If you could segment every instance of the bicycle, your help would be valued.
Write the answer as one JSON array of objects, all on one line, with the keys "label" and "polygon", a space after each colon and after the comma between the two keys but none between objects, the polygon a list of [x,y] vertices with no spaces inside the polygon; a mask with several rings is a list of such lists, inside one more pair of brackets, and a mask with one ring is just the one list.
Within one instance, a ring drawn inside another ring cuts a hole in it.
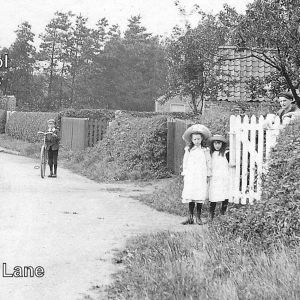
[{"label": "bicycle", "polygon": [[40,158],[41,179],[42,178],[46,177],[45,176],[46,169],[48,157],[46,147],[46,137],[48,134],[52,135],[52,132],[45,132],[39,131],[38,134],[43,134],[43,143],[41,147]]}]

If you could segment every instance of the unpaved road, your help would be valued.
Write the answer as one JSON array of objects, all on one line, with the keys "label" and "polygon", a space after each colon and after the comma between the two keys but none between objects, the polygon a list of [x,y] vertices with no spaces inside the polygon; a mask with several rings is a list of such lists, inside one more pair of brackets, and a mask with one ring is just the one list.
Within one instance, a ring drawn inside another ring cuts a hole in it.
[{"label": "unpaved road", "polygon": [[[105,299],[104,294],[99,295],[99,289],[91,289],[96,285],[100,286],[111,282],[110,275],[118,270],[111,260],[115,249],[124,247],[126,239],[134,235],[162,230],[182,228],[179,224],[182,218],[158,212],[129,197],[141,192],[141,188],[128,184],[99,184],[64,169],[58,169],[58,178],[50,178],[40,179],[39,170],[33,168],[38,162],[28,158],[8,154],[0,153],[0,300],[42,300]],[[45,270],[45,276],[40,278],[11,278],[3,277],[2,270],[3,263],[7,263],[7,271],[11,273],[15,266],[42,266]]]}]

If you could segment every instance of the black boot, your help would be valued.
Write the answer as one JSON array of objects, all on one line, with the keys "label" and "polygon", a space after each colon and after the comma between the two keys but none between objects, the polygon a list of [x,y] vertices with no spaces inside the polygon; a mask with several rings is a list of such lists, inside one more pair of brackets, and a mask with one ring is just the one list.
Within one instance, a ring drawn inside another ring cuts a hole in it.
[{"label": "black boot", "polygon": [[53,177],[57,177],[57,164],[54,164],[54,172]]},{"label": "black boot", "polygon": [[197,203],[197,208],[196,206],[197,211],[196,222],[198,225],[203,225],[203,221],[201,219],[202,203]]},{"label": "black boot", "polygon": [[50,175],[47,177],[53,177],[53,165],[49,165],[50,169]]},{"label": "black boot", "polygon": [[221,214],[224,215],[227,209],[229,200],[227,199],[225,199],[222,203],[221,210]]},{"label": "black boot", "polygon": [[190,224],[194,224],[194,215],[193,217],[194,212],[195,202],[189,202],[189,216],[187,220],[181,223],[181,224],[185,225]]},{"label": "black boot", "polygon": [[215,214],[216,202],[210,202],[210,221],[213,221]]},{"label": "black boot", "polygon": [[183,221],[181,224],[183,225],[194,224],[194,218],[192,214],[190,214],[187,220]]}]

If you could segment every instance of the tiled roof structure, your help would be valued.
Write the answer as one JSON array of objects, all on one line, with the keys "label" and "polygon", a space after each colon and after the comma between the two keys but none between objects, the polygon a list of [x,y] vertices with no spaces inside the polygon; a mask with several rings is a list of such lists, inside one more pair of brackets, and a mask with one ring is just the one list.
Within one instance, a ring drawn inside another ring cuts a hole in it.
[{"label": "tiled roof structure", "polygon": [[[225,91],[219,92],[218,95],[218,100],[239,101],[248,101],[252,100],[250,96],[249,90],[246,89],[246,81],[250,79],[252,76],[256,78],[262,78],[268,76],[274,69],[269,65],[255,57],[250,57],[250,50],[237,51],[234,46],[224,46],[220,48],[220,54],[223,58],[227,58],[230,60],[225,60],[221,67],[223,72],[226,74],[230,74],[232,79],[236,81],[234,85],[228,86],[224,86]],[[267,99],[262,98],[255,99],[261,101]],[[229,93],[225,92],[228,91]]]}]

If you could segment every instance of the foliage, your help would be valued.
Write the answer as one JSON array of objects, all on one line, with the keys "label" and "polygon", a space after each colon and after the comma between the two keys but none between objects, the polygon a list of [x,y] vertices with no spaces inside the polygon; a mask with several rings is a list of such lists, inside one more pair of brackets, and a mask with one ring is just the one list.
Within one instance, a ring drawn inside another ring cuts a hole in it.
[{"label": "foliage", "polygon": [[167,129],[165,117],[142,118],[134,118],[125,116],[117,119],[111,123],[103,140],[99,141],[96,146],[76,155],[70,162],[70,165],[74,164],[74,166],[84,174],[99,181],[114,180],[161,178],[169,175],[166,166],[166,151]]},{"label": "foliage", "polygon": [[246,246],[248,244],[223,239],[216,235],[209,235],[201,230],[190,230],[183,232],[163,232],[137,237],[129,241],[125,250],[117,254],[116,261],[125,267],[115,276],[115,280],[108,290],[108,299],[181,299],[185,300],[192,299],[211,299],[215,300],[224,299],[265,299],[291,299],[295,300],[299,298],[299,247],[295,251],[285,248],[271,255]]},{"label": "foliage", "polygon": [[58,116],[57,113],[53,113],[31,112],[14,112],[10,117],[7,124],[6,129],[6,133],[14,138],[23,140],[34,143],[41,141],[41,136],[38,136],[37,133],[39,131],[45,131],[47,128],[47,120],[53,118],[57,120]]},{"label": "foliage", "polygon": [[102,109],[82,109],[78,110],[72,109],[65,109],[67,110],[60,111],[58,115],[58,120],[60,125],[61,119],[63,117],[83,118],[87,118],[101,120],[105,119],[110,121],[114,118],[115,114],[114,111],[110,110]]},{"label": "foliage", "polygon": [[0,110],[0,133],[4,133],[5,132],[6,116],[6,111],[1,109]]},{"label": "foliage", "polygon": [[219,47],[225,43],[226,32],[224,30],[225,27],[219,22],[217,16],[201,13],[201,20],[195,29],[188,27],[184,30],[175,27],[173,38],[168,41],[167,54],[168,66],[169,70],[167,78],[167,82],[168,86],[165,101],[171,97],[176,95],[189,96],[189,101],[194,113],[202,112],[203,105],[205,100],[215,99],[219,91],[225,83],[230,86],[233,82],[230,78],[229,73],[222,72],[220,66],[221,62],[219,59]]},{"label": "foliage", "polygon": [[300,106],[300,98],[297,94],[296,90],[299,86],[300,44],[299,33],[300,35],[299,24],[300,4],[299,0],[272,0],[268,1],[257,0],[249,4],[245,15],[239,15],[232,12],[235,10],[226,6],[222,16],[223,20],[231,30],[232,36],[232,41],[238,48],[251,50],[251,56],[255,57],[271,66],[276,70],[276,74],[272,81],[276,86],[282,76],[285,80],[286,87],[291,90],[299,106]]},{"label": "foliage", "polygon": [[31,26],[28,22],[24,22],[20,24],[15,32],[16,34],[16,39],[12,45],[6,50],[3,49],[2,52],[7,54],[9,59],[8,65],[8,69],[4,69],[1,71],[3,79],[3,83],[1,86],[2,91],[5,95],[12,94],[16,96],[19,101],[18,105],[26,107],[28,103],[36,93],[33,82],[33,75],[35,59],[34,57],[36,52],[35,48],[33,45],[34,35],[31,30]]},{"label": "foliage", "polygon": [[300,186],[300,137],[299,133],[300,125],[295,124],[287,127],[280,135],[278,143],[272,152],[268,172],[263,179],[262,194],[261,202],[251,206],[245,206],[238,209],[232,208],[229,213],[215,229],[220,230],[222,235],[228,235],[234,238],[240,238],[266,249],[273,245],[280,243],[290,246],[294,246],[299,243],[300,227],[300,196],[298,187]]},{"label": "foliage", "polygon": [[16,98],[14,97],[0,96],[0,109],[6,110],[13,111],[16,109]]}]

